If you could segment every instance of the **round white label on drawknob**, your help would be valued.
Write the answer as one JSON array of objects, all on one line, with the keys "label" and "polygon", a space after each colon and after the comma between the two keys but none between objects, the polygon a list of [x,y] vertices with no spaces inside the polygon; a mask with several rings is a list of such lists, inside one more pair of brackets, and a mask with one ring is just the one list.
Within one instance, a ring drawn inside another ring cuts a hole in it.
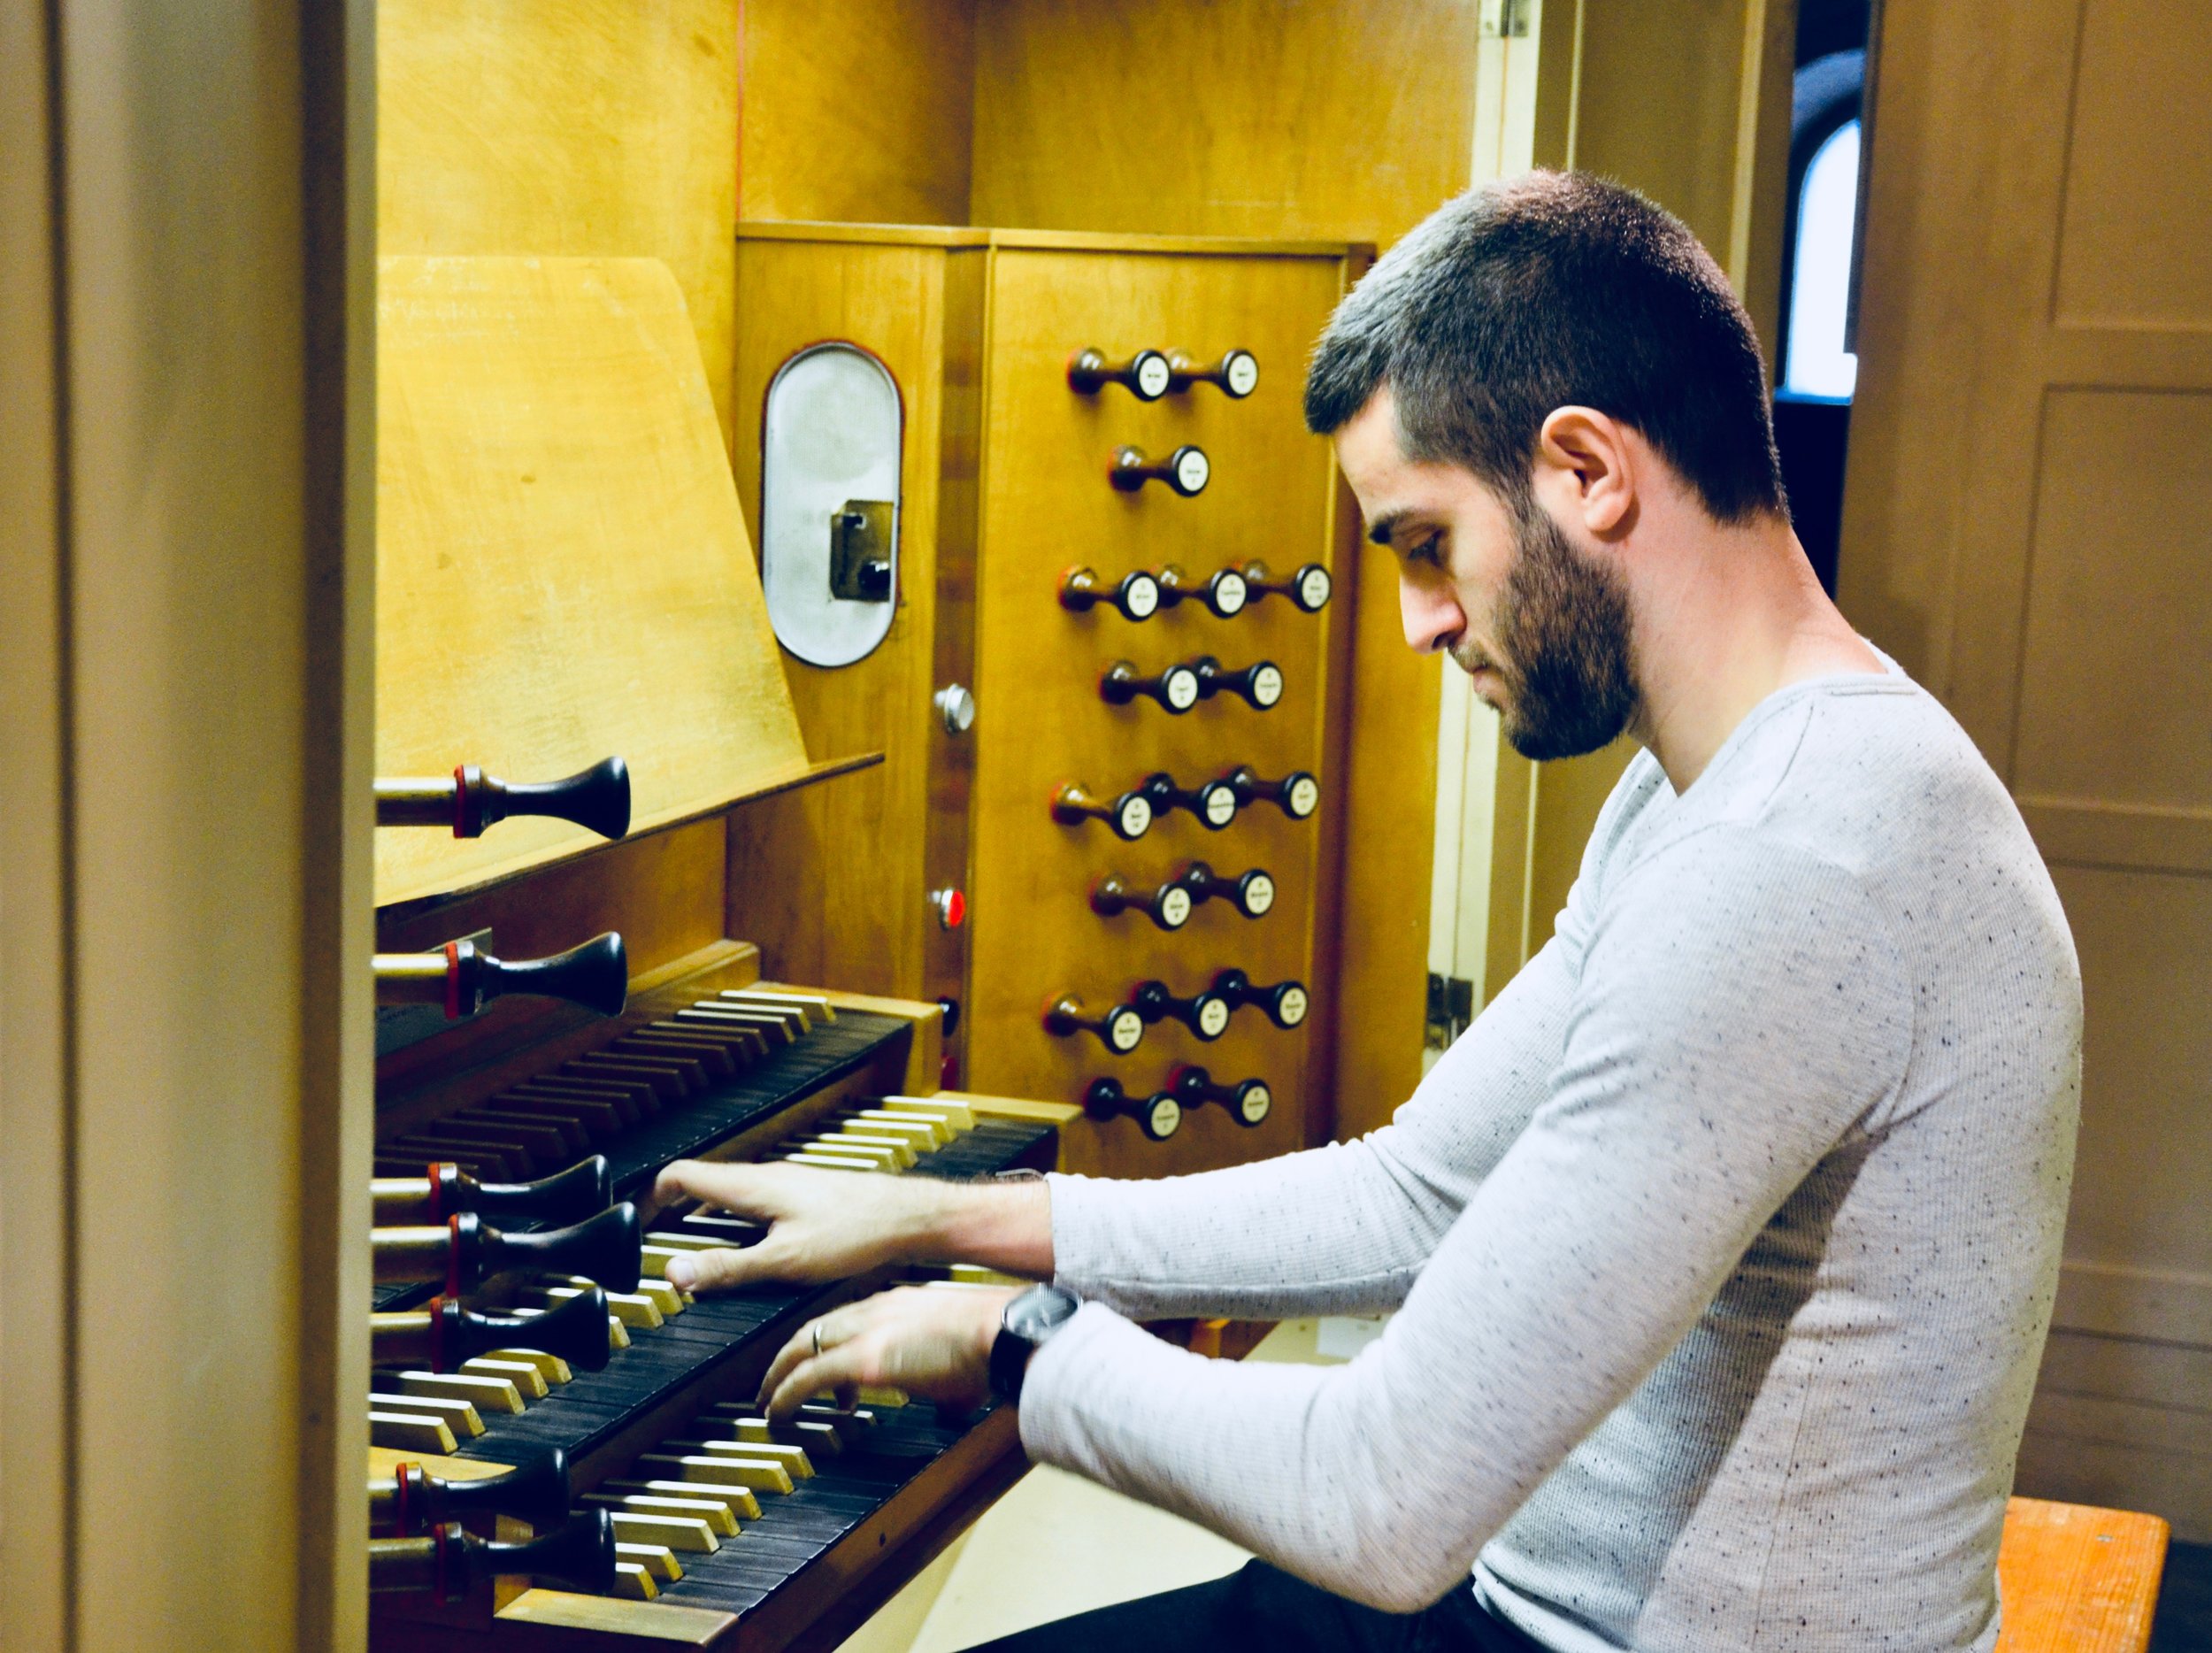
[{"label": "round white label on drawknob", "polygon": [[1317,783],[1310,776],[1301,776],[1293,784],[1289,796],[1293,813],[1301,818],[1310,816],[1317,809],[1318,796]]},{"label": "round white label on drawknob", "polygon": [[1224,998],[1208,998],[1202,1002],[1197,1019],[1197,1029],[1202,1036],[1210,1039],[1219,1036],[1227,1027],[1231,1008]]},{"label": "round white label on drawknob", "polygon": [[1233,352],[1227,364],[1226,378],[1228,389],[1235,396],[1240,397],[1248,396],[1256,386],[1258,373],[1257,359],[1248,351]]},{"label": "round white label on drawknob", "polygon": [[1262,709],[1271,708],[1280,698],[1284,687],[1283,675],[1279,668],[1271,664],[1263,666],[1254,673],[1252,680],[1253,698]]},{"label": "round white label on drawknob", "polygon": [[1150,1099],[1148,1115],[1151,1134],[1158,1139],[1172,1135],[1179,1126],[1183,1111],[1179,1103],[1173,1096],[1162,1095]]},{"label": "round white label on drawknob", "polygon": [[1139,361],[1136,375],[1138,389],[1146,399],[1155,399],[1164,395],[1169,388],[1171,378],[1171,365],[1164,357],[1156,353],[1147,353]]},{"label": "round white label on drawknob", "polygon": [[1192,913],[1192,899],[1188,890],[1179,886],[1169,888],[1159,904],[1159,917],[1169,928],[1179,928],[1187,922]]},{"label": "round white label on drawknob", "polygon": [[1247,604],[1248,597],[1247,583],[1240,573],[1225,570],[1215,584],[1215,602],[1219,613],[1225,618],[1238,614]]},{"label": "round white label on drawknob", "polygon": [[1333,584],[1331,577],[1325,569],[1317,565],[1308,569],[1299,579],[1300,602],[1310,611],[1320,609],[1327,604],[1333,593]]},{"label": "round white label on drawknob", "polygon": [[1107,1025],[1108,1042],[1117,1052],[1126,1053],[1135,1049],[1141,1040],[1144,1026],[1141,1017],[1134,1009],[1121,1007],[1110,1014]]},{"label": "round white label on drawknob", "polygon": [[1237,809],[1237,801],[1233,788],[1225,784],[1208,788],[1203,803],[1203,813],[1208,823],[1217,828],[1226,826],[1234,818]]},{"label": "round white label on drawknob", "polygon": [[1140,837],[1148,831],[1152,819],[1152,810],[1149,801],[1141,796],[1132,796],[1125,798],[1120,807],[1119,822],[1121,834],[1127,838]]},{"label": "round white label on drawknob", "polygon": [[1129,581],[1125,596],[1125,606],[1130,618],[1138,620],[1148,619],[1158,610],[1160,595],[1156,581],[1148,574]]},{"label": "round white label on drawknob", "polygon": [[1163,686],[1165,701],[1170,708],[1178,711],[1187,711],[1195,704],[1199,697],[1199,680],[1194,672],[1184,667],[1176,667],[1167,673]]},{"label": "round white label on drawknob", "polygon": [[1271,878],[1263,873],[1253,877],[1246,883],[1244,890],[1244,903],[1247,912],[1255,917],[1263,915],[1271,909],[1275,896],[1275,888]]},{"label": "round white label on drawknob", "polygon": [[1302,1022],[1309,1010],[1309,996],[1303,988],[1294,988],[1286,991],[1279,998],[1277,1008],[1279,1019],[1284,1025],[1295,1026]]},{"label": "round white label on drawknob", "polygon": [[1176,459],[1176,475],[1179,485],[1187,493],[1195,493],[1203,489],[1210,480],[1210,461],[1202,450],[1194,447],[1187,447],[1180,450]]},{"label": "round white label on drawknob", "polygon": [[1247,1124],[1257,1125],[1265,1119],[1271,1109],[1271,1092],[1264,1084],[1256,1084],[1246,1088],[1239,1101],[1239,1111]]}]

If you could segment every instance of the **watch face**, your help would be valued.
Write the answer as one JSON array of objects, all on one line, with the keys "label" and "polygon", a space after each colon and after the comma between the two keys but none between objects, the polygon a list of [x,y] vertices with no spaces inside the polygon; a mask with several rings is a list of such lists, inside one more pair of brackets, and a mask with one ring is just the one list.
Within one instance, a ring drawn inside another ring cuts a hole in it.
[{"label": "watch face", "polygon": [[1243,890],[1243,906],[1248,916],[1260,917],[1271,909],[1275,896],[1275,888],[1271,877],[1263,873],[1256,873],[1246,880]]},{"label": "watch face", "polygon": [[1136,389],[1144,400],[1156,399],[1168,390],[1171,379],[1171,365],[1166,358],[1157,352],[1147,351],[1141,355],[1136,365]]},{"label": "watch face", "polygon": [[1132,795],[1125,798],[1120,805],[1118,824],[1121,835],[1129,840],[1142,836],[1148,829],[1152,817],[1152,809],[1148,800],[1141,796]]},{"label": "watch face", "polygon": [[1226,1000],[1211,996],[1202,999],[1198,1008],[1196,1028],[1202,1037],[1208,1039],[1217,1038],[1227,1028],[1230,1014],[1230,1007]]},{"label": "watch face", "polygon": [[1271,664],[1261,666],[1254,674],[1252,680],[1253,698],[1261,708],[1271,708],[1279,699],[1284,688],[1284,680],[1280,669]]},{"label": "watch face", "polygon": [[1212,783],[1206,788],[1202,802],[1203,817],[1209,825],[1217,828],[1227,826],[1234,818],[1237,809],[1235,790],[1225,783]]},{"label": "watch face", "polygon": [[1210,479],[1210,461],[1203,451],[1194,447],[1186,447],[1178,450],[1175,459],[1175,475],[1179,487],[1186,494],[1196,494],[1205,488]]},{"label": "watch face", "polygon": [[1277,1007],[1278,1019],[1284,1026],[1295,1026],[1302,1022],[1308,1012],[1310,1003],[1308,995],[1303,988],[1294,987],[1286,990],[1279,997]]},{"label": "watch face", "polygon": [[1192,911],[1191,896],[1187,889],[1178,886],[1170,888],[1159,903],[1159,918],[1168,928],[1179,928],[1188,920]]},{"label": "watch face", "polygon": [[1300,578],[1298,586],[1299,598],[1302,605],[1310,611],[1317,611],[1326,605],[1333,593],[1333,582],[1327,571],[1317,565],[1308,569]]},{"label": "watch face", "polygon": [[1178,711],[1187,711],[1195,704],[1199,696],[1199,680],[1194,673],[1186,668],[1177,667],[1167,673],[1163,687],[1165,701],[1170,709]]},{"label": "watch face", "polygon": [[1018,1337],[1035,1344],[1073,1316],[1080,1305],[1071,1295],[1053,1286],[1039,1285],[1021,1293],[1007,1303],[1002,1324]]},{"label": "watch face", "polygon": [[1232,353],[1226,364],[1226,385],[1232,395],[1240,397],[1247,396],[1256,388],[1258,377],[1257,359],[1248,352],[1240,350]]},{"label": "watch face", "polygon": [[1302,819],[1310,816],[1317,809],[1318,796],[1317,782],[1310,776],[1301,775],[1294,782],[1288,794],[1293,815]]},{"label": "watch face", "polygon": [[1247,584],[1241,574],[1225,570],[1214,583],[1214,604],[1218,613],[1225,618],[1239,613],[1247,604],[1248,594]]}]

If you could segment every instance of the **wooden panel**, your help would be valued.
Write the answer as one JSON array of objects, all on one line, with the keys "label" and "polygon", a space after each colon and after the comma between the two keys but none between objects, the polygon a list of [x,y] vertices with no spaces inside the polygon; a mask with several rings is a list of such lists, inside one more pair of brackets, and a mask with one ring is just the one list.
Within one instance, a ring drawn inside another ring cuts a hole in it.
[{"label": "wooden panel", "polygon": [[2039,496],[2034,514],[2013,783],[2023,793],[2063,799],[2093,798],[2104,807],[2202,808],[2212,806],[2212,740],[2208,740],[2201,692],[2212,678],[2212,591],[2205,581],[2212,515],[2212,395],[2062,388],[2051,392],[2044,410]]},{"label": "wooden panel", "polygon": [[[381,268],[379,418],[378,773],[435,775],[469,760],[511,779],[549,779],[616,752],[630,763],[635,828],[682,818],[757,788],[803,775],[806,761],[696,350],[673,280],[658,262],[639,259],[386,258]],[[560,855],[590,839],[565,823],[519,819],[478,841],[457,841],[430,832],[379,834],[376,895],[380,904],[454,888]]]},{"label": "wooden panel", "polygon": [[[1000,248],[991,306],[977,673],[979,702],[972,871],[971,1084],[1005,1093],[1074,1102],[1093,1076],[1113,1072],[1138,1096],[1158,1088],[1175,1062],[1203,1062],[1217,1080],[1265,1076],[1279,1101],[1261,1129],[1239,1128],[1216,1106],[1197,1110],[1170,1144],[1147,1142],[1127,1119],[1070,1131],[1069,1160],[1082,1168],[1144,1175],[1275,1152],[1301,1144],[1309,1035],[1278,1031],[1248,1009],[1211,1045],[1170,1022],[1153,1026],[1135,1056],[1113,1059],[1094,1041],[1050,1038],[1038,1019],[1048,996],[1072,990],[1094,1005],[1119,1001],[1134,980],[1156,975],[1186,995],[1232,964],[1264,983],[1295,975],[1313,985],[1311,937],[1322,841],[1317,821],[1294,822],[1263,803],[1217,834],[1179,813],[1128,845],[1095,823],[1071,829],[1051,822],[1047,802],[1056,784],[1071,779],[1112,794],[1161,769],[1188,783],[1242,761],[1273,777],[1294,766],[1319,771],[1337,607],[1307,617],[1272,597],[1224,622],[1192,603],[1140,625],[1103,608],[1071,615],[1054,598],[1061,570],[1086,563],[1107,579],[1172,560],[1199,576],[1259,555],[1275,567],[1337,559],[1339,524],[1327,447],[1302,433],[1298,365],[1343,286],[1345,259],[1136,256]],[[1260,359],[1259,390],[1240,403],[1204,388],[1147,406],[1116,388],[1096,397],[1074,396],[1064,380],[1066,357],[1087,343],[1122,352],[1147,343],[1207,355],[1240,343]],[[1230,876],[1260,865],[1279,880],[1275,910],[1256,923],[1211,903],[1171,936],[1134,913],[1103,920],[1087,911],[1089,882],[1109,870],[1155,882],[1193,857]],[[1203,652],[1237,667],[1265,657],[1284,670],[1284,698],[1263,714],[1225,695],[1179,719],[1148,701],[1112,708],[1097,696],[1097,672],[1124,656],[1149,672]],[[1186,501],[1153,484],[1135,496],[1116,492],[1104,475],[1110,450],[1125,442],[1163,455],[1182,441],[1198,443],[1215,462],[1206,492]]]},{"label": "wooden panel", "polygon": [[2167,1524],[2153,1516],[2015,1497],[2009,1503],[1999,1557],[1999,1575],[2004,1617],[1996,1653],[2141,1653],[2147,1644],[2168,1541]]},{"label": "wooden panel", "polygon": [[737,0],[483,0],[461,7],[436,0],[385,0],[377,7],[377,154],[380,250],[388,254],[529,254],[654,257],[669,265],[683,294],[725,432],[728,429],[737,127]]},{"label": "wooden panel", "polygon": [[[972,331],[980,317],[972,291],[962,319],[949,323],[945,296],[949,254],[936,248],[745,240],[741,249],[737,469],[740,494],[757,524],[760,487],[762,411],[768,382],[790,354],[822,339],[843,339],[876,353],[900,384],[905,415],[898,607],[891,632],[874,652],[856,665],[830,671],[781,657],[809,750],[884,750],[887,761],[870,773],[732,816],[728,929],[757,940],[776,972],[911,999],[923,994],[926,833],[933,772],[956,748],[933,714],[941,582],[937,557],[944,410],[943,365],[949,325]],[[979,265],[980,251],[958,256]]]},{"label": "wooden panel", "polygon": [[979,0],[976,34],[973,222],[1018,226],[1392,241],[1469,181],[1479,16],[1463,0],[1407,0],[1384,8],[1343,0],[1288,7],[1274,4],[1191,5],[1171,0],[1076,8],[1046,0]]},{"label": "wooden panel", "polygon": [[[364,1575],[360,1413],[334,1404],[365,1369],[365,1326],[338,1310],[366,1290],[366,1194],[369,796],[365,657],[348,660],[347,624],[366,642],[367,546],[342,543],[347,350],[347,225],[340,156],[343,58],[311,51],[297,9],[219,3],[146,18],[100,4],[4,10],[0,97],[10,148],[0,204],[9,435],[27,434],[4,486],[10,589],[0,719],[12,769],[0,851],[6,900],[5,1236],[6,1629],[10,1647],[270,1649],[359,1644]],[[60,254],[40,348],[25,350],[21,252]],[[51,170],[19,137],[24,73],[58,96]],[[66,234],[51,243],[22,218],[15,178],[51,195]],[[13,397],[45,361],[60,374],[55,396]],[[52,1403],[23,1440],[20,1406]]]},{"label": "wooden panel", "polygon": [[2212,125],[2201,117],[2212,99],[2212,57],[2199,51],[2162,50],[2161,42],[2200,37],[2207,19],[2197,0],[2104,0],[2082,8],[2081,39],[2074,85],[2073,142],[2069,146],[2056,288],[2057,313],[2063,324],[2212,329],[2212,263],[2203,257],[2202,214],[2181,205],[2212,199]]},{"label": "wooden panel", "polygon": [[741,218],[959,225],[968,221],[974,14],[973,0],[844,0],[828,7],[802,0],[747,0],[742,8],[742,111],[739,205]]}]

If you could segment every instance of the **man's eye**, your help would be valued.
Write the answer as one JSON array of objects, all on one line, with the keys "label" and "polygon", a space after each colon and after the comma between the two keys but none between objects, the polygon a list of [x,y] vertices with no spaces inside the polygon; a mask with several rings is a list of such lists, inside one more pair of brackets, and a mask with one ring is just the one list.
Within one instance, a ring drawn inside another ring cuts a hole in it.
[{"label": "man's eye", "polygon": [[1405,553],[1406,560],[1432,566],[1441,566],[1441,534],[1434,534],[1410,548]]}]

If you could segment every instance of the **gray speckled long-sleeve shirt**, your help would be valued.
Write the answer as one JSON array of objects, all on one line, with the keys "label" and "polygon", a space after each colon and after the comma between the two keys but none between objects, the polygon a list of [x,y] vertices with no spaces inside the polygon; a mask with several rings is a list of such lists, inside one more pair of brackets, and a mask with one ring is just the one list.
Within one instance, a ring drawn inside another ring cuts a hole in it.
[{"label": "gray speckled long-sleeve shirt", "polygon": [[[1555,1649],[1987,1649],[1997,1638],[1994,1560],[2016,1450],[2053,1300],[2078,1119],[2080,997],[2074,950],[2053,887],[2005,790],[1942,708],[1895,673],[1805,681],[1765,700],[1679,796],[1647,754],[1633,762],[1601,817],[1556,935],[1438,1065],[1389,1126],[1357,1142],[1199,1176],[1140,1183],[1054,1178],[1050,1195],[1058,1280],[1090,1302],[1032,1361],[1020,1419],[1030,1453],[1186,1515],[1329,1589],[1393,1611],[1423,1606],[1467,1578],[1491,1607]],[[1212,1362],[1167,1347],[1121,1317],[1308,1314],[1397,1310],[1382,1337],[1340,1368]]]}]

